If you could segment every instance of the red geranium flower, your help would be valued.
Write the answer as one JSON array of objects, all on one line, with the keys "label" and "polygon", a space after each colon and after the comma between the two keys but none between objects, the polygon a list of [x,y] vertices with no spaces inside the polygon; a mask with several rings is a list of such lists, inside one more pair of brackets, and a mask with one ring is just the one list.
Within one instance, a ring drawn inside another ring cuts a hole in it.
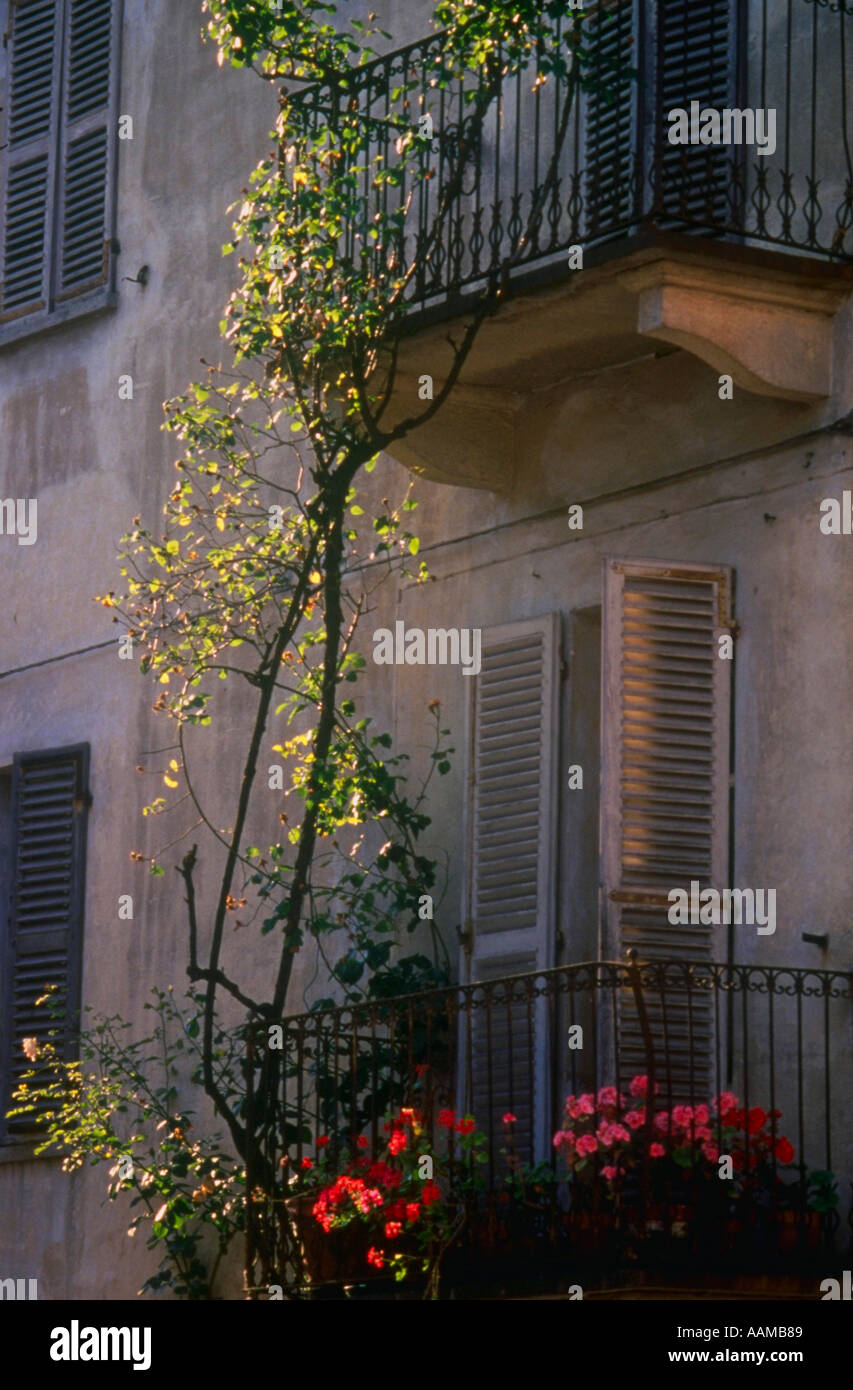
[{"label": "red geranium flower", "polygon": [[767,1119],[767,1113],[760,1107],[754,1107],[749,1110],[748,1119],[748,1134],[756,1134],[762,1129]]},{"label": "red geranium flower", "polygon": [[371,1246],[367,1253],[367,1257],[368,1263],[372,1264],[378,1269],[384,1268],[384,1252],[378,1250]]},{"label": "red geranium flower", "polygon": [[455,1111],[448,1109],[442,1109],[439,1114],[437,1121],[438,1125],[449,1130],[453,1128],[456,1122]]},{"label": "red geranium flower", "polygon": [[301,1168],[304,1170],[309,1170],[313,1168],[313,1162],[310,1157],[304,1156],[301,1161]]},{"label": "red geranium flower", "polygon": [[420,1204],[416,1202],[411,1203],[407,1203],[405,1209],[406,1219],[410,1222],[414,1222],[418,1220],[420,1208]]},{"label": "red geranium flower", "polygon": [[476,1122],[470,1117],[466,1117],[458,1122],[455,1127],[457,1132],[463,1135],[471,1134],[476,1128]]},{"label": "red geranium flower", "polygon": [[369,1142],[366,1136],[361,1135],[357,1137],[356,1142],[358,1148],[362,1149],[367,1148]]},{"label": "red geranium flower", "polygon": [[318,1148],[325,1148],[330,1142],[330,1136],[326,1135],[318,1136],[316,1143]]},{"label": "red geranium flower", "polygon": [[391,1239],[398,1237],[402,1232],[402,1223],[399,1221],[389,1221],[385,1223],[385,1232],[386,1238]]},{"label": "red geranium flower", "polygon": [[502,1122],[504,1125],[508,1125],[516,1123],[516,1116],[510,1112],[506,1112],[502,1118]]},{"label": "red geranium flower", "polygon": [[407,1137],[404,1131],[400,1130],[395,1130],[389,1142],[389,1152],[393,1155],[398,1154],[407,1148],[408,1144]]},{"label": "red geranium flower", "polygon": [[424,1207],[428,1207],[441,1198],[441,1194],[440,1189],[436,1183],[432,1181],[427,1181],[424,1185],[422,1193],[422,1199]]},{"label": "red geranium flower", "polygon": [[778,1162],[782,1164],[789,1164],[793,1161],[795,1154],[794,1148],[786,1137],[782,1136],[778,1140],[775,1147],[775,1155]]}]

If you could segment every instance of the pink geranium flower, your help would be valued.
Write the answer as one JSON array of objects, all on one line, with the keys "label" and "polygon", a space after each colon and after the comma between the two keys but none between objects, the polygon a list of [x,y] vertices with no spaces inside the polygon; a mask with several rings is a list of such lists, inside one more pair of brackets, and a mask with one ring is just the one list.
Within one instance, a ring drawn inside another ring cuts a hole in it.
[{"label": "pink geranium flower", "polygon": [[606,1086],[601,1088],[598,1094],[598,1109],[616,1108],[620,1105],[621,1099],[615,1087],[611,1086]]},{"label": "pink geranium flower", "polygon": [[[631,1095],[636,1098],[643,1098],[647,1096],[648,1092],[648,1077],[645,1075],[637,1075],[631,1081],[629,1087]],[[658,1086],[655,1082],[655,1093],[658,1093]]]},{"label": "pink geranium flower", "polygon": [[713,1104],[718,1113],[723,1117],[730,1112],[738,1109],[739,1103],[735,1094],[731,1092],[723,1091],[714,1099]]},{"label": "pink geranium flower", "polygon": [[616,1166],[610,1165],[606,1165],[602,1167],[601,1172],[602,1176],[608,1181],[613,1181],[616,1177],[621,1175],[624,1170]]},{"label": "pink geranium flower", "polygon": [[649,1147],[649,1153],[652,1158],[660,1158],[665,1156],[665,1149],[660,1143],[654,1142]]},{"label": "pink geranium flower", "polygon": [[645,1114],[644,1110],[631,1110],[625,1114],[625,1121],[629,1128],[633,1130],[641,1128],[645,1123]]},{"label": "pink geranium flower", "polygon": [[598,1151],[598,1142],[594,1135],[588,1134],[580,1136],[576,1144],[576,1151],[581,1157],[585,1157]]}]

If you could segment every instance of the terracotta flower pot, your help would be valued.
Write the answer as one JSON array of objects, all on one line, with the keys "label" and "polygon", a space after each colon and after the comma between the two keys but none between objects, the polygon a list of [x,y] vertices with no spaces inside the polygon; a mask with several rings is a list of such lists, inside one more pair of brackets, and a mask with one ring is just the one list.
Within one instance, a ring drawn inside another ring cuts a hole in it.
[{"label": "terracotta flower pot", "polygon": [[778,1247],[781,1253],[793,1253],[805,1250],[814,1250],[819,1247],[822,1234],[821,1215],[817,1212],[784,1211],[779,1213],[778,1238]]},{"label": "terracotta flower pot", "polygon": [[317,1188],[288,1199],[285,1204],[291,1224],[299,1244],[305,1277],[310,1284],[361,1282],[375,1272],[367,1260],[367,1251],[375,1239],[361,1221],[354,1221],[344,1227],[326,1232],[313,1215],[313,1207],[321,1190]]}]

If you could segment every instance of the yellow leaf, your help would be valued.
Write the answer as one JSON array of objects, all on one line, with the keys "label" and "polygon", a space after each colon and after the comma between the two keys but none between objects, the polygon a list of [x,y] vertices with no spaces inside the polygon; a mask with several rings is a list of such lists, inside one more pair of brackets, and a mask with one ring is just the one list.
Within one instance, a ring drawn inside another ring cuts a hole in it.
[{"label": "yellow leaf", "polygon": [[173,789],[178,787],[178,782],[167,775],[169,774],[164,774],[163,778],[164,782],[168,787]]}]

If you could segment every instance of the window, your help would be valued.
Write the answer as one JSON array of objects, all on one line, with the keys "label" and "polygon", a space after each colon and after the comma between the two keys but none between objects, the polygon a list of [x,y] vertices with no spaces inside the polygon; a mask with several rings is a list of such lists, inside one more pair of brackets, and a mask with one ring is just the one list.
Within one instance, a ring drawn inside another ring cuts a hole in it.
[{"label": "window", "polygon": [[2,150],[0,154],[0,343],[114,302],[114,243],[113,238],[117,113],[119,0],[0,0],[5,11]]},{"label": "window", "polygon": [[34,1004],[47,985],[56,985],[69,1020],[65,1054],[72,1055],[74,1015],[79,1007],[81,978],[89,747],[83,745],[64,749],[16,755],[10,777],[0,778],[0,810],[3,820],[0,872],[4,878],[0,915],[0,1139],[16,1138],[28,1132],[26,1121],[4,1119],[17,1080],[29,1065],[22,1051],[23,1038],[45,1034],[46,1012]]},{"label": "window", "polygon": [[[728,886],[729,866],[729,777],[731,662],[721,657],[717,639],[730,630],[731,574],[725,567],[612,560],[605,562],[603,644],[601,845],[603,894],[602,957],[619,960],[633,946],[641,961],[681,960],[698,965],[728,957],[725,926],[673,925],[669,919],[669,890]],[[666,1029],[659,1004],[649,1004],[651,1034],[675,1098],[701,1088],[700,1068],[708,1069],[712,1056],[711,992],[688,1007],[671,1006]],[[618,1065],[623,1077],[646,1071],[642,1032],[630,994],[620,1008]]]},{"label": "window", "polygon": [[[552,967],[555,959],[555,846],[557,815],[559,660],[559,616],[553,614],[488,629],[483,634],[482,671],[472,683],[468,745],[469,799],[466,809],[466,952],[461,980],[484,981]],[[517,1117],[515,1136],[520,1155],[540,1159],[548,1153],[549,1123],[547,1002],[539,998],[531,1009],[518,998],[504,1007],[472,1012],[470,1108],[490,1135],[497,1153],[502,1114],[510,1109]]]},{"label": "window", "polygon": [[738,147],[674,146],[668,143],[668,112],[679,107],[689,111],[691,101],[718,109],[737,105],[742,28],[737,0],[661,0],[646,6],[642,0],[605,0],[588,10],[592,77],[597,85],[584,96],[585,130],[585,201],[589,213],[584,235],[592,239],[623,227],[627,233],[640,216],[651,213],[663,226],[700,231],[737,221],[741,212],[735,193],[740,189],[743,150]]}]

